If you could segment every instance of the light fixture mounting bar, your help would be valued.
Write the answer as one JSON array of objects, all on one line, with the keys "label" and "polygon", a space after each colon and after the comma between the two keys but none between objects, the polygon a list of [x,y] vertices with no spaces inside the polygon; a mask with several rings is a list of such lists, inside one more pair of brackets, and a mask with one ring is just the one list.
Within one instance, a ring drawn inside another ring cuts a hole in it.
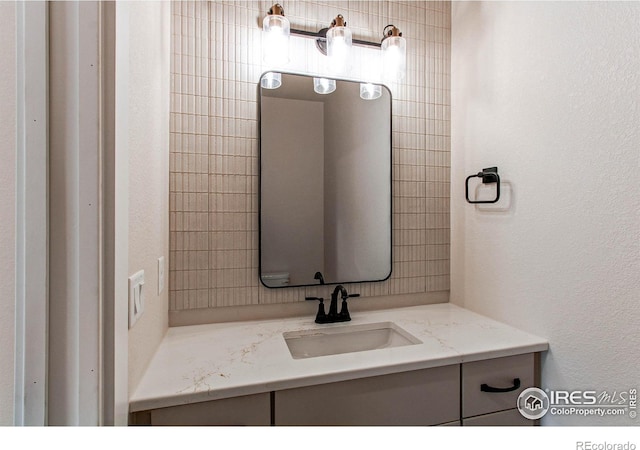
[{"label": "light fixture mounting bar", "polygon": [[[315,39],[317,48],[326,56],[326,35],[328,28],[323,28],[317,32],[313,32],[291,28],[290,31],[291,34],[307,38]],[[365,46],[372,47],[380,48],[382,43],[353,39],[352,41],[353,45]]]}]

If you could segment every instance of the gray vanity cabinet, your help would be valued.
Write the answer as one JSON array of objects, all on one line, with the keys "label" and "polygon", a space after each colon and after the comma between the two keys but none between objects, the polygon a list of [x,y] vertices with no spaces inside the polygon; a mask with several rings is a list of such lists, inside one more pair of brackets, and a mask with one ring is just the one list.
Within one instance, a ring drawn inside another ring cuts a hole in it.
[{"label": "gray vanity cabinet", "polygon": [[530,420],[522,416],[517,409],[510,409],[510,410],[477,416],[463,419],[463,426],[532,426],[536,424],[535,421]]},{"label": "gray vanity cabinet", "polygon": [[454,365],[358,379],[279,391],[275,391],[274,404],[274,425],[438,425],[458,420],[460,416],[460,403],[459,399],[460,373],[458,365]]},{"label": "gray vanity cabinet", "polygon": [[[462,426],[485,426],[534,425],[535,421],[524,418],[517,409],[517,399],[521,392],[527,388],[539,385],[536,374],[536,354],[531,353],[507,357],[490,359],[462,364],[462,382],[461,386],[462,404]],[[508,392],[486,392],[492,388]],[[517,378],[519,387],[511,390]],[[485,384],[485,390],[480,389]]]},{"label": "gray vanity cabinet", "polygon": [[270,393],[263,393],[225,399],[188,404],[133,413],[131,419],[131,425],[177,426],[270,426],[271,420]]},{"label": "gray vanity cabinet", "polygon": [[[131,424],[136,425],[368,425],[402,425],[406,426],[447,425],[480,426],[536,425],[535,421],[524,419],[516,408],[518,395],[526,388],[539,385],[539,354],[531,353],[520,355],[356,379],[231,398],[138,412],[131,414]],[[519,379],[519,387],[503,392],[486,392],[482,385],[504,390],[514,386],[514,379]]]}]

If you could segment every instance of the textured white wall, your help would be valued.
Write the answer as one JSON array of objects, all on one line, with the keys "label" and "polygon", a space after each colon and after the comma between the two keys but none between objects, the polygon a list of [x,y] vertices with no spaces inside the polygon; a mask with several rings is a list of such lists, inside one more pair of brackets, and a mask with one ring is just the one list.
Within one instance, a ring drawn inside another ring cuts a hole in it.
[{"label": "textured white wall", "polygon": [[[141,270],[145,270],[145,312],[129,332],[129,386],[132,391],[141,378],[142,374],[168,327],[168,222],[169,86],[170,3],[166,2],[131,2],[129,22],[129,156],[129,275]],[[158,296],[157,259],[161,256],[165,256],[165,283],[163,292]]]},{"label": "textured white wall", "polygon": [[[640,2],[586,3],[454,2],[452,9],[452,263],[451,301],[549,339],[551,349],[543,359],[542,386],[552,389],[626,390],[640,385],[640,331],[640,184],[637,177],[640,166]],[[510,208],[505,211],[483,211],[464,202],[464,176],[496,164],[503,178],[511,183],[514,194]],[[590,418],[546,416],[544,424],[637,424],[626,417]]]},{"label": "textured white wall", "polygon": [[15,22],[16,6],[14,2],[0,2],[0,162],[0,323],[0,394],[0,426],[13,424],[14,353],[15,289],[15,218],[16,147],[16,29]]}]

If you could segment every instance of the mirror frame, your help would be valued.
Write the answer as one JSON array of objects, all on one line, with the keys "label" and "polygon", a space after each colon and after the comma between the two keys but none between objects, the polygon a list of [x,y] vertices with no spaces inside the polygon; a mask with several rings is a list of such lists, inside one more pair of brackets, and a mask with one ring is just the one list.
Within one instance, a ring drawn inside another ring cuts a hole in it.
[{"label": "mirror frame", "polygon": [[[316,77],[327,77],[321,75],[306,73],[301,73],[272,70],[267,70],[260,75],[257,84],[257,112],[258,124],[257,128],[258,148],[258,278],[262,286],[269,289],[279,289],[313,287],[327,286],[343,284],[356,284],[382,282],[389,280],[393,272],[393,182],[393,95],[391,89],[383,83],[374,83],[381,85],[389,94],[389,184],[389,244],[390,248],[389,259],[389,272],[384,278],[380,279],[350,281],[346,280],[342,281],[333,281],[322,284],[305,284],[281,286],[267,286],[263,281],[261,276],[262,270],[262,151],[262,138],[261,134],[262,114],[262,110],[261,81],[264,75],[271,72],[277,72],[283,75],[291,75],[302,76],[311,78]],[[331,78],[338,82],[364,83],[369,81],[344,78]]]}]

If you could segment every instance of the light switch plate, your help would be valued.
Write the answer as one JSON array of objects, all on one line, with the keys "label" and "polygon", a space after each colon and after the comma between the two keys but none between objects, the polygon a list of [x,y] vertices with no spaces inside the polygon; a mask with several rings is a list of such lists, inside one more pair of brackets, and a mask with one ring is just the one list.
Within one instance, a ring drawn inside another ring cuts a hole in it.
[{"label": "light switch plate", "polygon": [[129,277],[129,328],[132,328],[144,311],[144,270],[142,270]]},{"label": "light switch plate", "polygon": [[160,295],[164,289],[165,279],[165,259],[163,255],[162,257],[158,258],[158,295]]}]

